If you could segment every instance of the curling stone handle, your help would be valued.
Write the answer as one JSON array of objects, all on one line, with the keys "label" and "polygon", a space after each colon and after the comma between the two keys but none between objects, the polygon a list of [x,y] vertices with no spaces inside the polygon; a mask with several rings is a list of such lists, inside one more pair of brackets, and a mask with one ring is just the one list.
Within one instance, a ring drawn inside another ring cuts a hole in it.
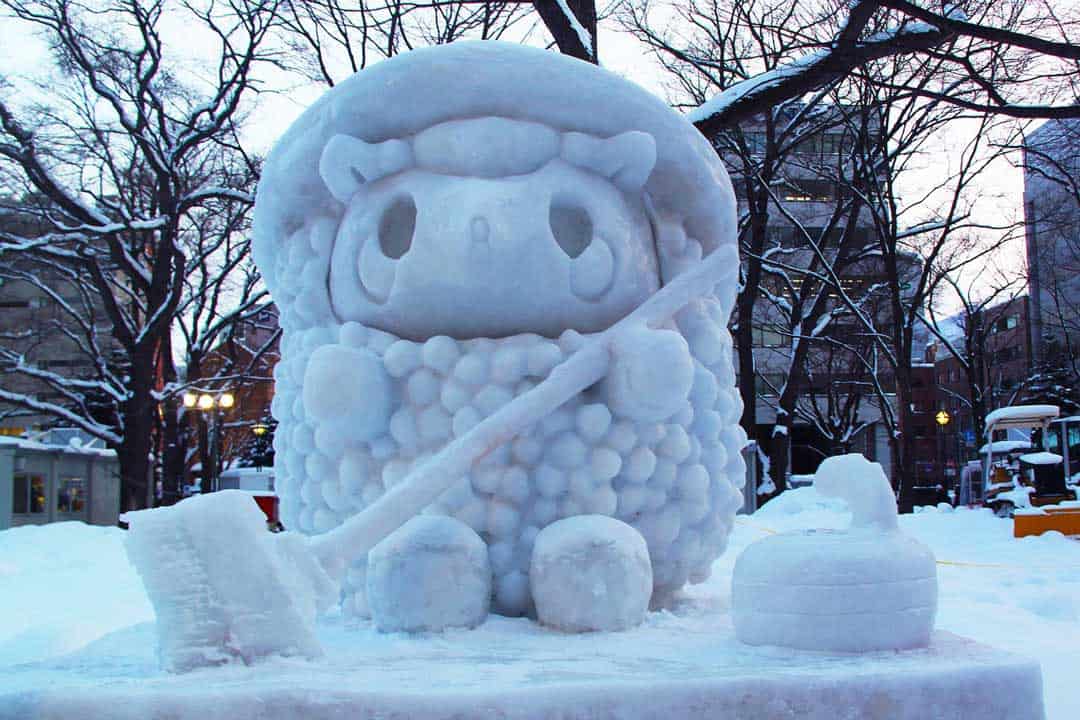
[{"label": "curling stone handle", "polygon": [[331,577],[340,578],[351,561],[366,554],[375,545],[426,507],[467,474],[473,464],[605,376],[610,363],[611,347],[620,336],[630,330],[662,324],[691,302],[712,292],[717,285],[732,279],[739,267],[737,252],[732,245],[716,249],[700,263],[676,277],[632,312],[604,331],[592,337],[583,347],[560,364],[538,385],[514,399],[428,459],[371,505],[336,528],[311,539],[311,549]]}]

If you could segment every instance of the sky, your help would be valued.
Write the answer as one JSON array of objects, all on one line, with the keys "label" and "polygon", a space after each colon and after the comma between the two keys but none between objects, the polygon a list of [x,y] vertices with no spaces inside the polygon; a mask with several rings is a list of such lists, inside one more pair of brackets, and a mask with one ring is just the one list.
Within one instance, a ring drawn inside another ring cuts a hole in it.
[{"label": "sky", "polygon": [[[298,85],[295,80],[282,78],[268,83],[276,92],[261,95],[247,130],[249,146],[257,152],[266,152],[287,128],[325,89],[319,85]],[[599,46],[602,63],[606,68],[641,85],[655,94],[670,100],[665,90],[665,73],[645,46],[628,33],[618,30],[614,21],[601,24]],[[978,220],[991,224],[998,224],[1022,214],[1023,173],[1016,167],[1019,157],[999,160],[980,180],[975,215]],[[11,78],[40,76],[41,68],[49,67],[49,55],[46,45],[19,22],[0,16],[0,66],[4,75]],[[959,126],[950,135],[940,139],[937,149],[921,158],[919,171],[912,173],[901,188],[901,195],[920,196],[923,187],[930,187],[941,175],[942,168],[954,165],[958,160],[957,149],[963,145],[965,129]],[[211,38],[192,35],[190,27],[174,27],[173,31],[182,31],[184,52],[194,58],[203,53],[213,53]],[[1018,239],[998,255],[998,262],[1008,269],[1021,270],[1024,264],[1024,246]],[[973,280],[986,274],[983,266],[972,271]]]}]

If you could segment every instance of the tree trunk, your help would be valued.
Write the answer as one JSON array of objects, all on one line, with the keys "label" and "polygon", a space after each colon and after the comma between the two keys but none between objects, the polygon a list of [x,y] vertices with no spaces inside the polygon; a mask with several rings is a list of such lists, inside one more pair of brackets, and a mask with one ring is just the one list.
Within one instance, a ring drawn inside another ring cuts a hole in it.
[{"label": "tree trunk", "polygon": [[899,489],[898,508],[900,513],[912,513],[914,506],[913,497],[915,476],[911,461],[915,454],[912,445],[914,439],[909,429],[908,417],[911,411],[912,396],[911,391],[911,372],[908,364],[902,363],[896,368],[896,396],[898,408],[897,417],[899,437],[893,437],[890,441],[893,447],[894,461],[894,488]]},{"label": "tree trunk", "polygon": [[[592,63],[598,63],[597,40],[597,22],[595,0],[567,0],[563,3],[553,0],[533,0],[533,6],[549,31],[561,53]],[[567,17],[564,7],[570,10],[580,25],[589,36],[587,45]]]},{"label": "tree trunk", "polygon": [[154,405],[148,380],[153,376],[152,363],[145,363],[143,368],[132,366],[132,395],[123,405],[124,435],[117,450],[121,479],[121,512],[144,509],[151,505],[150,481],[153,447],[153,417]]}]

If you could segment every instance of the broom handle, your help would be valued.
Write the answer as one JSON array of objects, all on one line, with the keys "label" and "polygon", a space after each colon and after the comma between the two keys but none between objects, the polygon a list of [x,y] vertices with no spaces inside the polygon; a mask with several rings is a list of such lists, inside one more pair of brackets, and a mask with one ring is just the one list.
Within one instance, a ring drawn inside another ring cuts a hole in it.
[{"label": "broom handle", "polygon": [[375,545],[421,511],[467,474],[474,463],[556,409],[571,398],[604,377],[608,370],[611,346],[624,332],[643,326],[654,326],[666,321],[691,302],[712,292],[717,285],[732,278],[739,269],[738,258],[734,246],[724,246],[716,249],[700,263],[679,275],[620,321],[593,337],[580,349],[555,368],[545,380],[508,403],[421,464],[372,504],[334,529],[311,539],[311,549],[329,574],[340,575],[354,558],[364,555]]}]

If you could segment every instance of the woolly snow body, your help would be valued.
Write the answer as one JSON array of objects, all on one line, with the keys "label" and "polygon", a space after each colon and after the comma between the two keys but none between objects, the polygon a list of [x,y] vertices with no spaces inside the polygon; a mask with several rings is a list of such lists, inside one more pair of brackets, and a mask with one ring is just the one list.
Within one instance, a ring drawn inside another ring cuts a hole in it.
[{"label": "woolly snow body", "polygon": [[[735,246],[735,194],[716,154],[695,129],[658,99],[598,67],[549,52],[494,41],[418,50],[378,64],[332,89],[296,121],[268,158],[256,201],[254,254],[281,312],[282,358],[275,370],[276,474],[284,525],[312,535],[329,531],[382,496],[420,463],[548,376],[550,371],[705,255]],[[580,514],[606,514],[631,524],[648,542],[656,603],[689,581],[702,581],[724,548],[739,504],[745,471],[727,319],[734,301],[734,282],[725,282],[665,323],[613,348],[609,375],[493,451],[425,511],[456,517],[489,545],[495,610],[511,615],[532,611],[528,574],[533,542],[543,527]],[[347,611],[366,612],[364,558],[359,557],[346,577]],[[405,92],[417,102],[387,102]]]}]

